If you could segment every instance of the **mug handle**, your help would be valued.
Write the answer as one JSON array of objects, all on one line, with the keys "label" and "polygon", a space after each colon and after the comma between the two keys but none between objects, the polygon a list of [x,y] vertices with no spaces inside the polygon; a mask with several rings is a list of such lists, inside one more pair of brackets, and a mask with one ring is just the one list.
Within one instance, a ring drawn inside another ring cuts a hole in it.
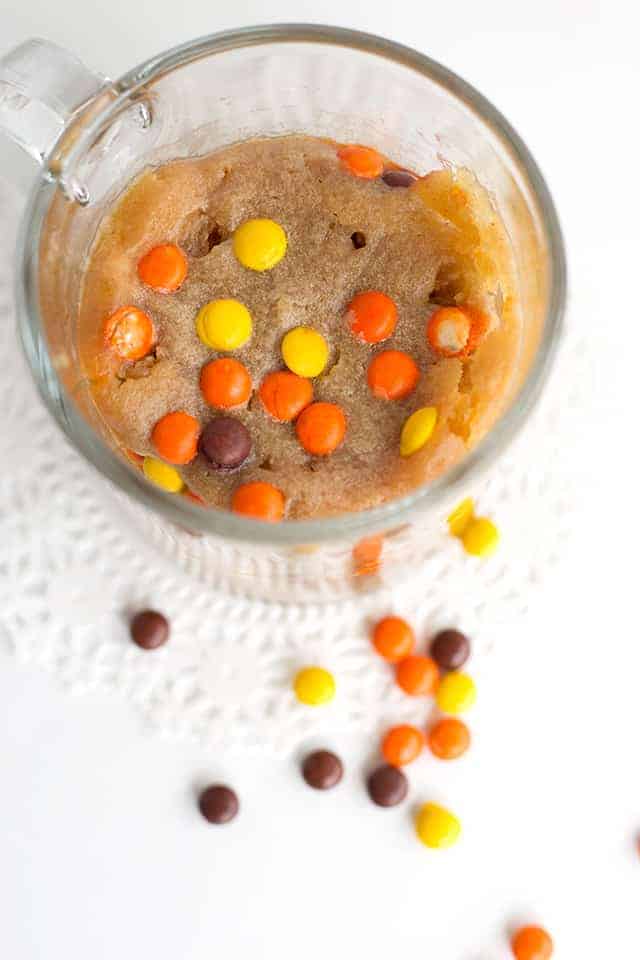
[{"label": "mug handle", "polygon": [[68,120],[109,84],[108,79],[90,71],[72,54],[57,45],[45,40],[34,38],[26,41],[0,59],[0,128],[42,166],[63,131]]}]

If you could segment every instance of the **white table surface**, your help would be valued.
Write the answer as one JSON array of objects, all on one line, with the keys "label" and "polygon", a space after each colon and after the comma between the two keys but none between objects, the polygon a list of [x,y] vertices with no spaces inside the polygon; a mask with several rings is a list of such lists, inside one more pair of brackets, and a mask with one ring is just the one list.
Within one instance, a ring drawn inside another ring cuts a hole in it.
[{"label": "white table surface", "polygon": [[[446,854],[429,854],[412,837],[409,808],[379,812],[364,797],[360,779],[373,745],[358,739],[333,745],[348,763],[342,788],[326,795],[311,793],[300,780],[293,757],[214,755],[195,746],[163,742],[146,731],[132,708],[105,697],[70,698],[50,677],[0,654],[0,903],[0,956],[17,960],[133,960],[206,960],[213,958],[427,957],[436,960],[506,960],[505,930],[518,919],[543,921],[554,933],[560,960],[630,960],[640,955],[640,859],[633,846],[640,823],[640,776],[638,758],[640,644],[637,619],[637,399],[638,249],[637,20],[623,1],[602,5],[595,0],[545,0],[525,5],[506,0],[416,5],[409,2],[247,2],[116,0],[90,7],[79,0],[44,5],[37,0],[0,4],[0,52],[34,34],[65,44],[98,70],[113,75],[169,45],[222,28],[269,20],[315,20],[359,27],[414,45],[461,73],[493,100],[517,126],[545,170],[564,222],[571,270],[571,323],[582,324],[601,354],[591,386],[597,412],[575,428],[593,434],[592,515],[574,536],[555,611],[530,617],[479,671],[482,696],[474,716],[475,749],[454,768],[426,762],[418,775],[419,787],[454,797],[465,826],[464,841]],[[219,778],[233,783],[241,796],[243,814],[227,829],[208,828],[194,811],[195,787]],[[4,141],[0,143],[0,169],[26,181],[30,173]]]}]

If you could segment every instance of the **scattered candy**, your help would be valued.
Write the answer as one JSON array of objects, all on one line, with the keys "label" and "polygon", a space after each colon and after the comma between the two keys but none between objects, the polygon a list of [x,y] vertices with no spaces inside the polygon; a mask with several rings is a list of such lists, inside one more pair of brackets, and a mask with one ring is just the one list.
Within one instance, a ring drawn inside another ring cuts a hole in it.
[{"label": "scattered candy", "polygon": [[472,556],[485,557],[490,556],[497,548],[499,541],[499,533],[492,521],[487,518],[479,517],[470,521],[461,537],[461,541],[466,552]]},{"label": "scattered candy", "polygon": [[196,457],[200,426],[197,420],[189,414],[183,411],[174,411],[163,416],[153,427],[151,438],[153,444],[160,456],[171,464],[180,465],[188,464]]},{"label": "scattered candy", "polygon": [[388,186],[394,188],[408,188],[418,179],[417,175],[405,169],[389,169],[384,172],[382,176],[383,182]]},{"label": "scattered candy", "polygon": [[294,680],[294,689],[296,696],[301,703],[311,706],[323,705],[330,702],[335,697],[335,682],[331,673],[321,667],[308,667],[299,671]]},{"label": "scattered candy", "polygon": [[442,678],[436,692],[436,704],[443,713],[455,715],[466,711],[474,705],[476,698],[476,689],[474,681],[468,674],[453,672],[446,675]]},{"label": "scattered candy", "polygon": [[341,408],[335,404],[318,402],[311,404],[304,409],[296,421],[295,428],[297,437],[302,447],[309,453],[316,456],[323,456],[331,454],[343,441],[346,431],[346,418]]},{"label": "scattered candy", "polygon": [[553,942],[551,937],[544,928],[532,924],[519,929],[512,938],[511,946],[514,957],[518,960],[550,960],[553,953]]},{"label": "scattered candy", "polygon": [[155,330],[151,318],[141,310],[134,306],[123,306],[118,309],[106,319],[103,328],[104,343],[109,347],[123,360],[139,360],[148,355],[155,343]]},{"label": "scattered candy", "polygon": [[246,306],[236,299],[219,299],[205,304],[200,310],[196,319],[196,330],[199,338],[209,348],[220,351],[233,351],[243,346],[251,338],[253,326],[251,315]]},{"label": "scattered candy", "polygon": [[288,371],[277,371],[267,375],[260,386],[259,394],[264,407],[273,418],[281,422],[289,422],[294,420],[311,402],[313,398],[313,389],[311,383],[306,379]]},{"label": "scattered candy", "polygon": [[338,149],[338,156],[344,167],[353,175],[365,179],[375,179],[383,173],[384,161],[380,154],[372,148],[354,144],[344,146]]},{"label": "scattered candy", "polygon": [[395,329],[398,318],[397,308],[393,300],[385,294],[379,291],[367,291],[358,294],[352,299],[347,308],[347,317],[352,333],[360,339],[368,343],[379,343],[391,337]]},{"label": "scattered candy", "polygon": [[370,798],[377,805],[383,807],[392,807],[398,805],[406,798],[408,791],[408,780],[403,771],[394,766],[388,765],[382,765],[372,772],[367,781],[367,787]]},{"label": "scattered candy", "polygon": [[353,548],[352,552],[353,570],[354,576],[368,576],[377,573],[380,567],[384,538],[380,535],[364,538],[357,543]]},{"label": "scattered candy", "polygon": [[312,328],[303,326],[299,326],[291,330],[284,336],[281,347],[282,357],[289,370],[301,377],[307,377],[312,378],[318,376],[325,368],[329,353],[327,342],[321,334]]},{"label": "scattered candy", "polygon": [[424,447],[431,437],[436,425],[438,416],[436,407],[422,407],[417,410],[407,419],[402,428],[400,442],[400,453],[404,458],[412,455]]},{"label": "scattered candy", "polygon": [[145,650],[153,650],[165,644],[169,637],[170,628],[168,620],[161,613],[151,610],[144,610],[134,616],[130,624],[130,632],[132,640],[141,648]]},{"label": "scattered candy", "polygon": [[470,655],[470,642],[466,635],[455,629],[441,630],[433,639],[430,648],[430,654],[442,671],[448,671],[459,670],[466,662]]},{"label": "scattered candy", "polygon": [[428,341],[433,350],[439,355],[448,358],[466,357],[471,333],[471,318],[465,311],[457,307],[443,307],[436,310],[429,318],[427,322],[426,332]]},{"label": "scattered candy", "polygon": [[246,220],[235,230],[232,241],[233,251],[238,261],[246,268],[260,272],[270,270],[284,257],[287,249],[287,237],[283,227],[271,219],[258,219]]},{"label": "scattered candy", "polygon": [[278,522],[284,518],[285,500],[283,493],[277,487],[265,482],[257,481],[243,484],[238,487],[233,494],[231,505],[233,511],[239,514],[267,522]]},{"label": "scattered candy", "polygon": [[386,400],[399,400],[408,396],[415,388],[419,379],[419,370],[413,359],[406,353],[396,350],[388,350],[380,353],[375,356],[369,365],[367,376],[368,384],[372,393],[376,396]]},{"label": "scattered candy", "polygon": [[160,292],[168,293],[176,291],[185,280],[188,269],[188,262],[183,252],[174,244],[161,244],[151,249],[140,260],[138,264],[138,273],[140,280],[148,286]]},{"label": "scattered candy", "polygon": [[243,405],[248,401],[251,395],[252,385],[250,376],[245,366],[233,358],[226,357],[217,359],[206,364],[202,369],[200,376],[200,388],[205,401],[211,406],[223,409],[229,409]]},{"label": "scattered candy", "polygon": [[437,665],[429,656],[411,655],[400,661],[396,669],[396,681],[405,693],[414,696],[428,696],[433,694],[436,688],[439,674]]},{"label": "scattered candy", "polygon": [[416,818],[416,832],[420,840],[429,848],[442,849],[452,846],[458,840],[461,830],[461,826],[457,817],[445,808],[437,804],[427,803],[421,807]]},{"label": "scattered candy", "polygon": [[239,810],[239,802],[236,793],[229,787],[222,785],[212,785],[203,791],[199,798],[199,808],[202,815],[209,823],[219,825],[227,823],[235,818]]},{"label": "scattered candy", "polygon": [[474,502],[472,498],[466,498],[457,505],[448,518],[448,524],[451,535],[457,537],[461,537],[474,516]]},{"label": "scattered candy", "polygon": [[417,728],[407,724],[402,724],[389,729],[382,740],[381,751],[388,764],[397,767],[404,766],[414,761],[424,749],[425,739],[421,731]]},{"label": "scattered candy", "polygon": [[208,462],[216,469],[233,469],[241,466],[247,459],[251,453],[252,443],[250,434],[245,425],[235,418],[228,416],[220,416],[205,425],[199,440],[199,449]]},{"label": "scattered candy", "polygon": [[183,481],[178,471],[173,467],[154,457],[146,456],[143,462],[143,471],[148,480],[169,493],[179,493],[184,487]]},{"label": "scattered candy", "polygon": [[430,730],[427,737],[427,743],[432,753],[440,759],[447,760],[455,759],[463,755],[468,749],[470,745],[470,732],[464,722],[454,717],[448,717],[438,720]]},{"label": "scattered candy", "polygon": [[395,663],[407,657],[411,654],[415,644],[415,634],[410,625],[402,618],[395,616],[388,616],[379,621],[375,626],[372,637],[372,642],[377,652],[386,660],[391,663]]},{"label": "scattered candy", "polygon": [[331,789],[339,783],[343,776],[343,765],[338,756],[328,750],[317,750],[306,757],[302,767],[302,773],[307,784],[315,789],[322,790]]}]

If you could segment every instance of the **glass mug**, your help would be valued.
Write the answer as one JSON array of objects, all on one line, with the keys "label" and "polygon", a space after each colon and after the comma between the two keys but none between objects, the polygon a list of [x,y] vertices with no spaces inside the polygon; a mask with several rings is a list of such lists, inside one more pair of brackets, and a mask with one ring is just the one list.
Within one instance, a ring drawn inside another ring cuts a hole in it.
[{"label": "glass mug", "polygon": [[[565,258],[557,216],[544,180],[523,142],[496,109],[460,78],[421,54],[387,40],[349,30],[309,25],[279,25],[242,29],[205,37],[155,57],[114,82],[94,75],[68,53],[46,41],[30,40],[0,60],[0,125],[41,164],[41,173],[30,195],[18,251],[17,301],[20,338],[43,400],[75,448],[120,491],[137,529],[181,566],[215,588],[280,602],[333,601],[369,590],[419,569],[442,543],[449,511],[522,427],[542,389],[559,335],[565,296]],[[220,510],[209,510],[153,487],[109,440],[78,362],[74,334],[82,267],[102,216],[127,183],[148,165],[204,154],[240,140],[295,132],[372,145],[401,164],[422,172],[448,164],[470,168],[492,196],[513,243],[524,323],[519,363],[502,417],[463,461],[438,479],[380,507],[333,518],[267,524]],[[40,276],[39,265],[50,235],[66,254],[54,276]]]}]

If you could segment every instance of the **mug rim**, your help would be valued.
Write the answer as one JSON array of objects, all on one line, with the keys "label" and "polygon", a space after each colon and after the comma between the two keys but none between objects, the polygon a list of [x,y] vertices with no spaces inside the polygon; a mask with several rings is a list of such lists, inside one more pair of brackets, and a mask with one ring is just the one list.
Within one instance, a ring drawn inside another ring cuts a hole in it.
[{"label": "mug rim", "polygon": [[[346,28],[300,23],[249,26],[210,34],[172,48],[141,63],[112,84],[117,95],[82,128],[66,160],[71,164],[143,86],[178,68],[199,59],[247,47],[279,43],[316,43],[351,49],[397,63],[438,84],[473,111],[515,159],[534,200],[548,246],[551,279],[547,306],[539,345],[522,385],[490,430],[460,462],[430,482],[397,499],[369,509],[313,520],[285,520],[273,525],[218,509],[202,509],[184,497],[175,497],[148,482],[109,447],[75,408],[42,350],[43,337],[38,290],[39,246],[41,226],[58,183],[48,172],[33,187],[22,224],[19,246],[17,289],[18,315],[25,318],[29,329],[21,328],[23,345],[31,371],[45,404],[78,453],[119,489],[182,526],[235,541],[269,545],[295,545],[366,536],[408,521],[413,516],[459,495],[464,484],[477,477],[502,455],[531,413],[548,378],[562,330],[567,284],[566,256],[559,219],[546,181],[525,143],[499,110],[469,83],[430,57],[389,39]],[[69,419],[75,419],[76,430],[69,434]]]}]

